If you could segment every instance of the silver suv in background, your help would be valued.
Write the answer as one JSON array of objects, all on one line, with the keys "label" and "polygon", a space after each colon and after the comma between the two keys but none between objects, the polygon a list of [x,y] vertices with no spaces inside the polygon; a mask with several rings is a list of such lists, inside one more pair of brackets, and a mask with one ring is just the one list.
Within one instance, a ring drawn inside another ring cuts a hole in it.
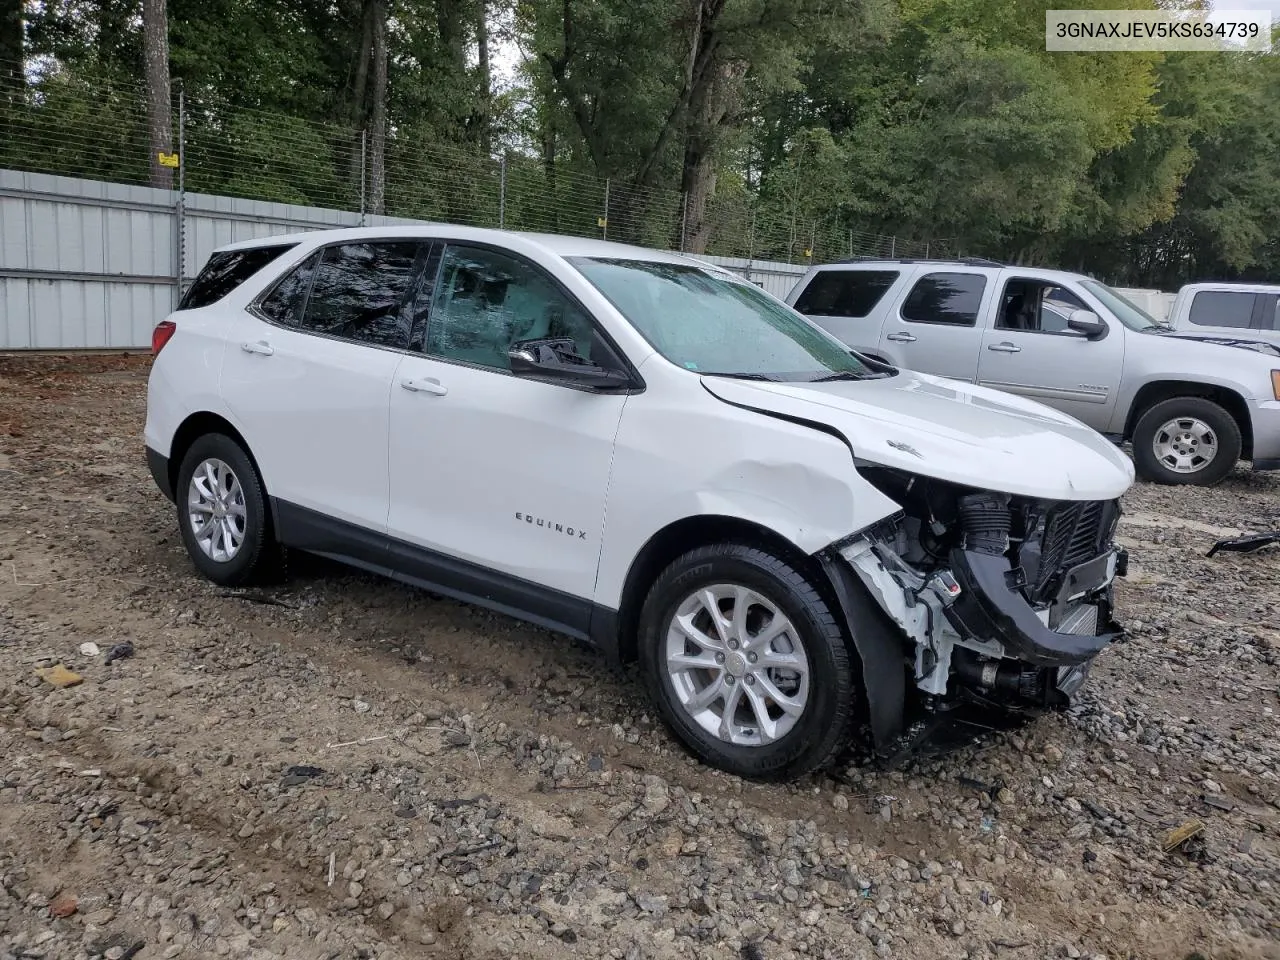
[{"label": "silver suv in background", "polygon": [[861,354],[898,366],[1014,393],[1053,406],[1119,442],[1131,441],[1138,476],[1161,483],[1210,485],[1224,478],[1241,458],[1252,461],[1253,469],[1280,469],[1280,351],[1228,337],[1182,335],[1172,331],[1105,284],[1083,275],[969,258],[951,261],[865,259],[812,267],[787,296],[787,302]]},{"label": "silver suv in background", "polygon": [[1238,341],[1241,346],[1257,340],[1280,348],[1280,285],[1216,282],[1188,284],[1180,289],[1170,309],[1168,323],[1180,336],[1217,339],[1230,338]]}]

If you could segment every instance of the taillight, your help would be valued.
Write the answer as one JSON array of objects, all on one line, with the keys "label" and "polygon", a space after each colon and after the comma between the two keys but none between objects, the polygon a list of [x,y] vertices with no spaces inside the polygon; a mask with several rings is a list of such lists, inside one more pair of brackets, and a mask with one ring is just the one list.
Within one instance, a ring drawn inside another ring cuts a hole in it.
[{"label": "taillight", "polygon": [[176,331],[176,323],[166,320],[157,324],[153,331],[152,338],[152,356],[158,355],[161,350],[169,341]]}]

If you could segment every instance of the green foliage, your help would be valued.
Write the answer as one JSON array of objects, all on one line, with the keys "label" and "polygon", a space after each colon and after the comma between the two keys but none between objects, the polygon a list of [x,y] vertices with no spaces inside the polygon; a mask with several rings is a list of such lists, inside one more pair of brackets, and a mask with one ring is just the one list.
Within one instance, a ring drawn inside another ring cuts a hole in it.
[{"label": "green foliage", "polygon": [[[868,253],[951,250],[1087,270],[1116,281],[1170,287],[1195,278],[1280,276],[1280,55],[1047,53],[1044,49],[1045,0],[386,0],[388,53],[386,170],[370,170],[368,80],[361,68],[370,0],[169,0],[171,70],[186,105],[186,182],[189,189],[281,201],[356,208],[378,178],[390,214],[597,235],[664,247],[687,241],[710,253],[805,261]],[[147,140],[141,80],[141,0],[27,0],[23,32],[9,15],[0,50],[20,50],[29,65],[0,95],[0,165],[138,183],[147,181]],[[513,86],[489,89],[481,44],[520,54]],[[1085,0],[1075,6],[1134,7],[1132,0]]]}]

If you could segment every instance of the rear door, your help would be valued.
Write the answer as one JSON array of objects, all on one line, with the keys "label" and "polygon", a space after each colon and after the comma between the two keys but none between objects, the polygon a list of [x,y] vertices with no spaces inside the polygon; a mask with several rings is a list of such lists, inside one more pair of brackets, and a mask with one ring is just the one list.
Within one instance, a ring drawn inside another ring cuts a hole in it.
[{"label": "rear door", "polygon": [[978,361],[983,327],[989,325],[994,285],[983,270],[941,264],[920,269],[911,280],[910,285],[891,307],[881,331],[881,338],[875,353],[902,367],[925,373],[972,382],[978,375]]},{"label": "rear door", "polygon": [[[280,520],[325,525],[322,518],[333,518],[379,533],[385,532],[388,503],[388,406],[393,375],[408,344],[412,295],[421,275],[427,245],[415,240],[388,239],[335,244],[314,252],[236,319],[237,329],[230,331],[221,380],[221,393],[260,466],[269,494],[284,502]],[[322,551],[325,545],[308,538],[306,545]]]},{"label": "rear door", "polygon": [[902,281],[903,269],[897,265],[873,269],[821,269],[814,273],[792,304],[795,309],[856,351],[878,355],[882,321],[885,313],[882,303],[892,301],[891,290]]}]

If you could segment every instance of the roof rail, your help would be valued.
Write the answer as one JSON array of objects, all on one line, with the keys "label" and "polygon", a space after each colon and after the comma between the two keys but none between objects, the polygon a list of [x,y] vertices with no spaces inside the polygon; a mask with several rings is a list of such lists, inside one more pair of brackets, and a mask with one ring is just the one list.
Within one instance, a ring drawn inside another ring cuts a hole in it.
[{"label": "roof rail", "polygon": [[897,257],[856,256],[839,261],[839,263],[879,262],[888,263],[923,263],[960,264],[974,266],[1005,267],[1005,263],[980,257],[928,258]]}]

